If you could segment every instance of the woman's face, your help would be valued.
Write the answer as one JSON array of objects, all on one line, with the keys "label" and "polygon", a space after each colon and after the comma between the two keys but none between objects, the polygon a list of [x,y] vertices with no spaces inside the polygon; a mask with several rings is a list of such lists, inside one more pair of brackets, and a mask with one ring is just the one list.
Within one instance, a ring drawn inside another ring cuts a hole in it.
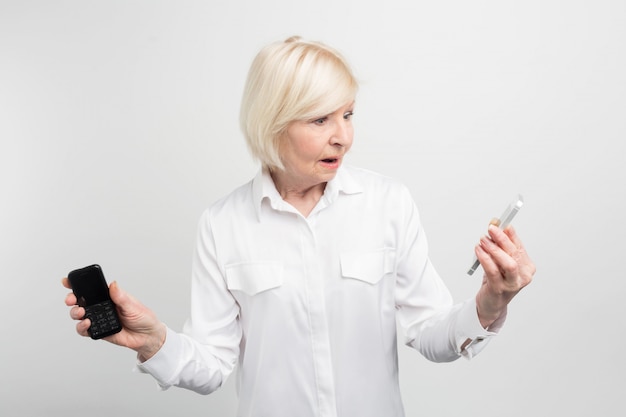
[{"label": "woman's face", "polygon": [[343,158],[350,148],[353,140],[353,128],[351,119],[354,107],[354,101],[329,114],[320,116],[310,120],[292,122],[288,127],[281,141],[280,152],[285,170],[281,174],[282,180],[286,180],[293,186],[309,188],[333,179],[342,162]]}]

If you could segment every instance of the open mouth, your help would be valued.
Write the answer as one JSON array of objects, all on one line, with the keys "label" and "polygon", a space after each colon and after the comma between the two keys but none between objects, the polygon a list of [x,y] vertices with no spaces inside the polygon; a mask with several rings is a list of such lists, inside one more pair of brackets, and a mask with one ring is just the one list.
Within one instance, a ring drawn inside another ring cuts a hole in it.
[{"label": "open mouth", "polygon": [[326,158],[328,159],[323,159],[320,161],[327,163],[335,163],[339,160],[336,158]]}]

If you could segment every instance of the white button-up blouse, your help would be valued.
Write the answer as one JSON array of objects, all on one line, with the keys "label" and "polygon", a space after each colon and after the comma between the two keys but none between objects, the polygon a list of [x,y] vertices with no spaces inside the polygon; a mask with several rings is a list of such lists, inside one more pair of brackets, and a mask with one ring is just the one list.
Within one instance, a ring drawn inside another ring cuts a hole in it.
[{"label": "white button-up blouse", "polygon": [[[192,271],[191,314],[181,334],[168,329],[166,343],[156,355],[137,367],[154,376],[163,390],[175,385],[206,394],[216,390],[237,366],[239,408],[237,416],[268,417],[404,417],[398,379],[397,324],[406,342],[432,361],[452,361],[463,355],[469,358],[478,353],[501,326],[504,316],[487,331],[479,325],[474,298],[453,306],[452,297],[429,260],[426,238],[414,203],[407,188],[394,180],[365,170],[343,166],[327,187],[315,209],[306,218],[280,197],[268,173],[262,170],[255,178],[208,208],[201,218]],[[469,339],[471,343],[461,352],[461,346]]]}]

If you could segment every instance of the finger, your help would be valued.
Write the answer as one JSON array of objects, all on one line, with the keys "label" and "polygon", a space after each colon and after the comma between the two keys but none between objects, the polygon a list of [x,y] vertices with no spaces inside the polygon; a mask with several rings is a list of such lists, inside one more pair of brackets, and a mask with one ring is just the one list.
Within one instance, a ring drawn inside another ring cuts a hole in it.
[{"label": "finger", "polygon": [[511,255],[515,254],[518,249],[516,245],[502,229],[493,225],[490,225],[488,230],[489,236],[493,242],[494,242],[507,253]]},{"label": "finger", "polygon": [[118,281],[113,281],[109,286],[109,293],[112,299],[116,304],[124,302],[123,301],[124,295],[124,291],[120,288],[117,282]]},{"label": "finger", "polygon": [[65,304],[68,306],[72,306],[77,305],[77,299],[74,293],[68,293],[65,299]]},{"label": "finger", "polygon": [[62,283],[62,284],[65,288],[72,289],[71,285],[68,278],[66,276],[64,279],[63,277],[61,281]]},{"label": "finger", "polygon": [[132,313],[139,303],[136,299],[129,294],[122,290],[117,283],[117,281],[113,281],[109,288],[109,293],[112,300],[116,305],[122,314],[125,312],[128,313]]},{"label": "finger", "polygon": [[521,244],[521,241],[515,229],[512,225],[508,225],[503,231],[509,237],[512,242]]},{"label": "finger", "polygon": [[504,275],[514,273],[517,268],[517,263],[510,254],[505,251],[500,245],[487,237],[483,237],[480,241],[480,246],[488,256],[489,260],[486,261],[488,265],[493,263],[494,267],[487,270],[483,264],[483,267],[486,272],[490,272],[494,274],[498,273]]},{"label": "finger", "polygon": [[531,275],[535,273],[535,267],[530,258],[521,239],[514,228],[512,226],[508,226],[504,231],[504,232],[510,239],[517,248],[517,254],[516,258],[521,265],[527,265],[531,271]]},{"label": "finger", "polygon": [[526,251],[526,250],[521,240],[514,229],[512,227],[506,229],[505,232],[510,238],[518,248],[516,257],[515,258],[518,263],[520,272],[528,284],[532,280],[532,276],[536,273],[536,267]]},{"label": "finger", "polygon": [[511,225],[504,230],[504,232],[515,246],[517,248],[517,252],[520,258],[523,258],[527,256],[525,250],[524,246],[522,242],[514,228]]},{"label": "finger", "polygon": [[86,319],[81,321],[76,324],[76,330],[78,334],[85,337],[89,337],[89,335],[88,330],[91,325],[90,319]]},{"label": "finger", "polygon": [[499,273],[497,266],[491,257],[479,243],[475,248],[475,254],[480,263],[484,270],[485,274],[492,275],[495,273]]},{"label": "finger", "polygon": [[85,315],[85,311],[83,307],[75,306],[70,310],[70,317],[75,320],[81,320],[83,319]]}]

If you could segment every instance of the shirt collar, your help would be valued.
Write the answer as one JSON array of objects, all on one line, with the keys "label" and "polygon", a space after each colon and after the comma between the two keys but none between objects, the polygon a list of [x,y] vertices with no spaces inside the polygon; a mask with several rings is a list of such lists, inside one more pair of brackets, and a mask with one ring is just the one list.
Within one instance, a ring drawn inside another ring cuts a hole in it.
[{"label": "shirt collar", "polygon": [[[262,206],[266,200],[274,210],[284,210],[286,205],[276,188],[269,172],[268,168],[261,168],[253,180],[252,189],[253,201],[258,220],[261,220]],[[350,167],[341,166],[338,170],[336,177],[327,183],[322,199],[325,200],[326,205],[332,204],[340,193],[348,195],[362,193],[364,188],[362,182],[355,178]]]}]

